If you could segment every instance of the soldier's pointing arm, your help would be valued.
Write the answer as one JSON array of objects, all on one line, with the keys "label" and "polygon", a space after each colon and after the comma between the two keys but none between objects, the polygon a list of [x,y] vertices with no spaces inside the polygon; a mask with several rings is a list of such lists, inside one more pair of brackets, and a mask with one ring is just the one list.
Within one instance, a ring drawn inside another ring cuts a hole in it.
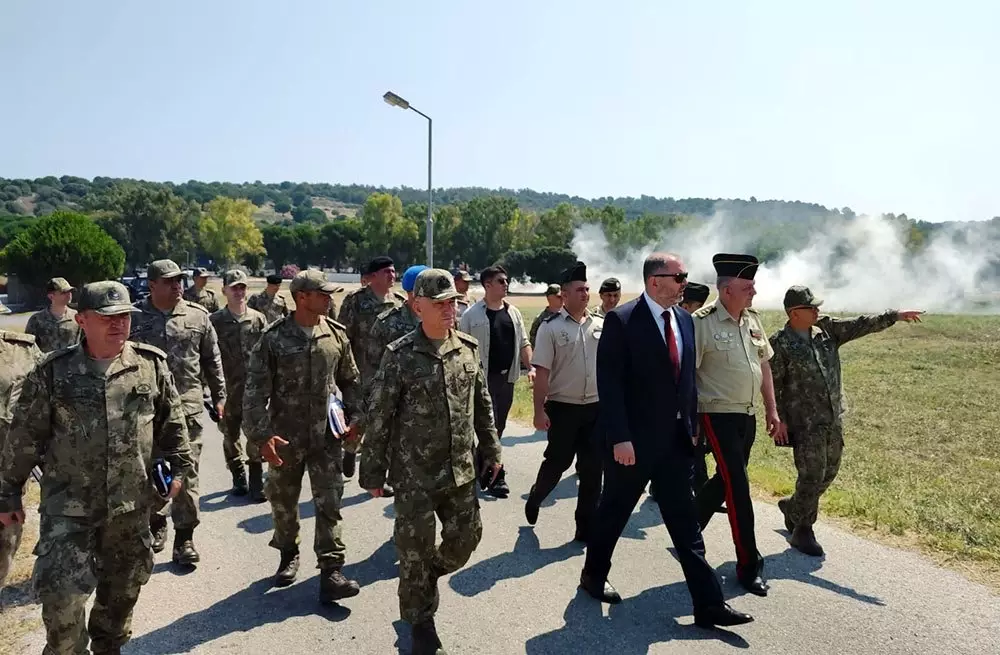
[{"label": "soldier's pointing arm", "polygon": [[862,315],[855,318],[847,319],[828,317],[821,319],[823,326],[840,346],[852,340],[887,329],[897,322],[899,315],[896,310],[890,310],[877,315]]},{"label": "soldier's pointing arm", "polygon": [[206,320],[208,328],[203,335],[200,347],[200,357],[202,369],[212,394],[212,399],[215,404],[224,402],[226,395],[224,377],[217,333],[214,326],[210,320]]},{"label": "soldier's pointing arm", "polygon": [[394,418],[402,391],[401,372],[397,355],[388,348],[384,353],[376,374],[370,388],[370,394],[366,402],[367,412],[365,419],[365,455],[361,461],[359,480],[360,486],[365,489],[381,488],[385,483],[389,463],[387,454]]},{"label": "soldier's pointing arm", "polygon": [[190,448],[187,427],[178,392],[167,363],[166,359],[159,359],[155,362],[159,386],[153,429],[154,442],[158,450],[171,465],[171,470],[175,478],[182,478],[195,466]]},{"label": "soldier's pointing arm", "polygon": [[23,385],[20,397],[12,409],[13,418],[10,430],[0,452],[0,513],[22,510],[22,493],[24,485],[33,467],[41,463],[51,432],[51,408],[48,376],[52,370],[48,367],[36,366],[28,375]]}]

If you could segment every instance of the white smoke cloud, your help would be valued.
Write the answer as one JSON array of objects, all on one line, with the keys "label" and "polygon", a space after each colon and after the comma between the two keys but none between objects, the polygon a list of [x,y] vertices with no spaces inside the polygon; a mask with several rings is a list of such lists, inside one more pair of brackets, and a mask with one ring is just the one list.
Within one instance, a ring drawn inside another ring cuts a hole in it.
[{"label": "white smoke cloud", "polygon": [[[940,231],[914,256],[906,251],[904,227],[884,217],[860,216],[853,220],[832,220],[810,238],[806,247],[763,265],[757,273],[755,308],[780,309],[786,288],[801,283],[825,300],[824,311],[878,311],[888,308],[911,308],[939,312],[996,311],[998,307],[997,286],[990,288],[983,281],[985,273],[1000,260],[1000,240],[988,237],[985,224],[961,224]],[[643,259],[654,250],[679,253],[690,273],[690,280],[714,286],[716,276],[710,259],[717,252],[743,252],[762,235],[748,230],[729,214],[719,212],[710,219],[664,232],[658,242],[630,253],[622,260],[613,257],[600,225],[583,225],[576,231],[571,248],[588,267],[588,276],[594,283],[611,276],[621,279],[623,289],[634,293],[642,290],[641,272]]]}]

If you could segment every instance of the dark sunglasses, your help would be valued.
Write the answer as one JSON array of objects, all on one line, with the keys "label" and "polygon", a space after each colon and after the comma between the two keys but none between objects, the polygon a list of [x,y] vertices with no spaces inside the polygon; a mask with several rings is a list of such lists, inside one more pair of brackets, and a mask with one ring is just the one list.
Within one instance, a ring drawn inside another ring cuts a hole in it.
[{"label": "dark sunglasses", "polygon": [[686,281],[688,277],[688,272],[680,272],[682,273],[670,274],[664,273],[651,275],[650,277],[659,278],[671,278],[678,283],[682,283]]},{"label": "dark sunglasses", "polygon": [[495,278],[489,282],[493,283],[497,283],[506,286],[510,283],[509,282],[507,278]]}]

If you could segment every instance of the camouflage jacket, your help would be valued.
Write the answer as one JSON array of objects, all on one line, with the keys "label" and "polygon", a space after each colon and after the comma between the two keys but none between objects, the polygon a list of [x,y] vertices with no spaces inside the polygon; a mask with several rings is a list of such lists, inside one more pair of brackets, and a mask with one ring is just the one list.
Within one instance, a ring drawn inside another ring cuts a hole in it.
[{"label": "camouflage jacket", "polygon": [[220,302],[219,295],[213,290],[206,287],[200,290],[193,286],[185,291],[183,295],[184,300],[201,305],[210,313],[214,312],[225,306],[225,302]]},{"label": "camouflage jacket", "polygon": [[809,430],[816,426],[827,426],[839,421],[844,409],[839,347],[847,342],[892,326],[899,319],[896,311],[891,311],[878,315],[866,315],[851,319],[839,319],[823,315],[812,329],[809,341],[793,331],[788,323],[769,338],[775,354],[770,361],[779,415],[792,431]]},{"label": "camouflage jacket", "polygon": [[67,307],[65,314],[60,318],[56,318],[47,308],[32,314],[25,327],[25,333],[35,336],[37,346],[43,353],[47,353],[74,345],[79,342],[81,335],[80,326],[75,322],[76,311]]},{"label": "camouflage jacket", "polygon": [[[404,303],[379,315],[372,329],[371,337],[368,341],[371,351],[367,354],[368,360],[378,364],[386,347],[391,343],[414,330],[419,325],[420,320],[408,305]],[[372,380],[366,380],[366,391]]]},{"label": "camouflage jacket", "polygon": [[248,307],[257,311],[263,314],[268,324],[272,323],[288,315],[289,311],[286,299],[278,293],[272,298],[264,290],[249,297],[247,301]]},{"label": "camouflage jacket", "polygon": [[244,430],[248,438],[256,442],[264,442],[277,434],[295,446],[306,448],[333,437],[329,428],[327,410],[330,395],[339,389],[342,393],[346,416],[350,422],[360,418],[361,389],[358,372],[344,327],[338,323],[323,317],[309,338],[294,320],[294,313],[268,326],[251,355],[243,401]]},{"label": "camouflage jacket", "polygon": [[390,484],[402,489],[439,490],[464,485],[475,479],[474,454],[478,437],[480,451],[488,465],[500,462],[501,448],[493,420],[492,408],[475,338],[454,329],[439,346],[435,346],[419,328],[387,346],[368,397],[364,439],[365,443],[359,479],[364,489],[380,488],[386,480],[386,470]]},{"label": "camouflage jacket", "polygon": [[255,310],[247,308],[246,312],[237,318],[226,306],[218,311],[211,314],[210,318],[217,334],[227,390],[227,402],[238,413],[242,411],[242,402],[245,385],[247,368],[251,352],[259,340],[267,324],[264,315]]},{"label": "camouflage jacket", "polygon": [[43,358],[33,336],[20,333],[0,330],[0,448],[3,443],[10,425],[14,407],[18,400],[24,380],[35,365]]},{"label": "camouflage jacket", "polygon": [[368,383],[374,376],[379,360],[370,360],[370,354],[375,350],[371,343],[373,327],[380,314],[402,304],[405,299],[391,290],[383,300],[379,300],[370,287],[366,287],[357,292],[345,297],[339,313],[338,321],[345,326],[347,333],[361,376],[362,383]]},{"label": "camouflage jacket", "polygon": [[558,311],[553,312],[549,307],[545,307],[532,323],[529,330],[529,342],[534,350],[538,330],[542,324],[547,318],[559,315]]},{"label": "camouflage jacket", "polygon": [[169,462],[175,475],[182,477],[193,466],[184,416],[164,352],[152,347],[127,342],[121,354],[113,361],[105,374],[94,372],[82,345],[51,353],[28,375],[14,413],[14,421],[0,457],[0,512],[20,510],[22,488],[33,466],[41,464],[44,474],[41,483],[41,513],[51,515],[104,519],[148,507],[155,493],[148,474],[154,449]]},{"label": "camouflage jacket", "polygon": [[148,298],[137,303],[138,313],[133,313],[130,340],[154,346],[167,353],[170,366],[186,416],[201,414],[204,410],[201,377],[203,372],[211,391],[213,403],[224,402],[226,391],[217,335],[207,312],[201,305],[181,300],[170,313],[160,312]]}]

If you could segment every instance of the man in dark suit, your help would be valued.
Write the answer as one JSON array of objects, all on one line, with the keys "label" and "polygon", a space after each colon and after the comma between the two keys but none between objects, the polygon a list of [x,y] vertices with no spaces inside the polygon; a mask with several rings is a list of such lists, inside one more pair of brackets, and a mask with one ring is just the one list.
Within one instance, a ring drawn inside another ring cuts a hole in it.
[{"label": "man in dark suit", "polygon": [[597,353],[597,386],[601,400],[600,425],[605,438],[605,481],[596,522],[589,541],[580,587],[602,602],[619,603],[622,598],[607,580],[614,548],[647,483],[653,481],[654,496],[672,540],[693,600],[695,624],[702,627],[738,625],[752,621],[752,617],[734,610],[725,603],[718,577],[705,559],[705,551],[693,499],[692,481],[695,438],[697,426],[697,394],[695,383],[693,322],[689,314],[676,307],[688,279],[682,261],[674,255],[655,253],[647,258],[643,266],[644,294],[607,314]]}]

